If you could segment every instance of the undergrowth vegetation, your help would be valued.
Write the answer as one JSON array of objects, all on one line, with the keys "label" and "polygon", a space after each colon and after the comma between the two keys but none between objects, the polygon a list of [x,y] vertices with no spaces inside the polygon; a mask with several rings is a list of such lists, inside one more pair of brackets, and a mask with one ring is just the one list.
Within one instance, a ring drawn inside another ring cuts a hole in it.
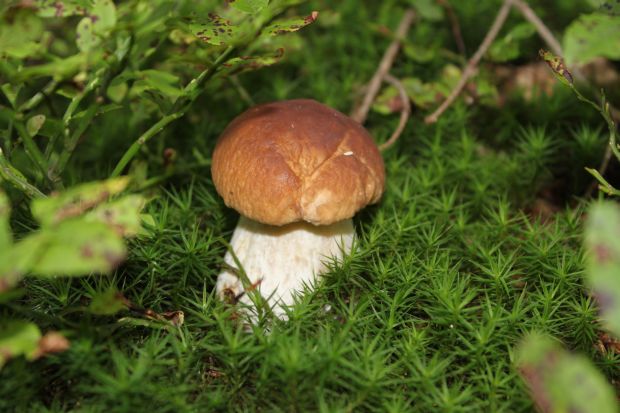
[{"label": "undergrowth vegetation", "polygon": [[[390,41],[381,27],[395,28],[407,2],[328,2],[317,0],[287,9],[285,17],[306,16],[319,9],[318,20],[301,31],[274,38],[268,50],[286,49],[274,66],[244,73],[214,76],[177,108],[175,94],[217,58],[214,52],[183,41],[181,32],[166,32],[143,62],[145,66],[175,73],[175,79],[155,74],[156,80],[168,83],[172,107],[158,106],[140,90],[113,103],[110,112],[92,113],[87,127],[71,123],[82,137],[53,180],[36,169],[26,150],[13,158],[26,177],[47,193],[57,186],[59,176],[65,186],[110,177],[133,142],[160,119],[182,107],[182,116],[139,148],[127,164],[131,190],[146,198],[144,233],[128,241],[126,261],[109,275],[92,275],[81,278],[25,278],[0,304],[0,318],[31,320],[43,331],[59,331],[71,342],[68,350],[32,360],[15,356],[0,371],[0,411],[169,412],[218,411],[403,411],[428,412],[533,411],[534,403],[517,367],[517,346],[525,335],[535,332],[551,335],[570,350],[584,355],[617,388],[620,377],[620,352],[605,346],[597,302],[584,285],[587,256],[583,241],[586,194],[593,180],[583,167],[598,167],[609,139],[598,113],[575,99],[571,91],[559,85],[530,99],[493,88],[472,100],[460,99],[433,125],[424,125],[424,110],[416,110],[396,145],[383,153],[388,180],[382,202],[355,216],[357,239],[352,253],[341,262],[332,262],[318,287],[300,296],[288,319],[246,329],[233,309],[216,299],[214,287],[238,214],[224,206],[210,179],[210,157],[217,137],[229,121],[251,104],[289,98],[312,98],[349,113]],[[419,78],[421,82],[455,83],[441,74],[447,63],[461,65],[446,19],[420,18],[408,35],[410,49],[392,68],[394,76]],[[453,2],[469,54],[478,46],[501,1]],[[12,201],[11,229],[21,240],[38,227],[24,193],[1,181]],[[582,12],[590,11],[588,1],[555,1],[538,10],[554,30],[561,31]],[[376,106],[365,124],[378,143],[386,140],[398,122],[397,115]],[[510,62],[515,67],[537,59],[540,40],[527,36]],[[48,95],[40,111],[52,119],[65,111],[68,99]],[[191,17],[193,2],[180,1],[167,12],[180,17]],[[78,18],[52,27],[54,33],[73,30]],[[619,167],[612,162],[606,178],[618,186]],[[427,48],[433,56],[424,62],[414,58],[416,48]],[[222,6],[221,2],[204,2],[204,13]],[[45,155],[63,151],[60,139]],[[43,88],[47,83],[36,79],[26,86]],[[0,71],[2,82],[11,82],[10,71]],[[512,15],[506,32],[521,22]],[[146,42],[132,47],[138,53],[152,43]],[[75,88],[75,78],[59,81]],[[496,61],[483,68],[491,74]]]}]

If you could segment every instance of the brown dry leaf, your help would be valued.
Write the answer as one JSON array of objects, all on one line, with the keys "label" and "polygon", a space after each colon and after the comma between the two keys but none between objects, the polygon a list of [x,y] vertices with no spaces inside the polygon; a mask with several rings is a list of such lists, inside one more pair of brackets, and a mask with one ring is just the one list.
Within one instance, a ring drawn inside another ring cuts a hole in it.
[{"label": "brown dry leaf", "polygon": [[608,59],[601,57],[595,59],[591,62],[583,66],[581,70],[585,77],[597,86],[609,89],[620,86],[620,75],[615,67]]},{"label": "brown dry leaf", "polygon": [[531,101],[538,98],[543,93],[550,97],[553,92],[553,88],[556,83],[554,75],[548,68],[547,64],[543,61],[540,61],[518,66],[513,66],[503,65],[495,67],[495,75],[499,82],[500,100],[500,106],[507,101],[510,96],[516,93],[521,94],[526,101]]},{"label": "brown dry leaf", "polygon": [[600,353],[604,355],[604,354],[609,353],[620,354],[620,339],[616,338],[605,332],[601,332],[598,336],[598,340],[595,345],[595,346]]},{"label": "brown dry leaf", "polygon": [[67,350],[70,346],[70,342],[64,336],[57,332],[52,331],[47,333],[39,340],[38,347],[36,351],[33,356],[34,359],[44,356],[48,354],[62,352]]}]

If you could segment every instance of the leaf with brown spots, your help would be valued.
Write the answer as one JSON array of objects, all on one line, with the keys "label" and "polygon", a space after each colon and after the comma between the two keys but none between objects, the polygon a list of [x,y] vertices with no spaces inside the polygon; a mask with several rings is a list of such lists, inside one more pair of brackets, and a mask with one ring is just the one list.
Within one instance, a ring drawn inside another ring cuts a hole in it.
[{"label": "leaf with brown spots", "polygon": [[236,74],[250,70],[254,70],[277,63],[282,57],[284,53],[284,49],[280,48],[273,55],[253,56],[245,56],[232,58],[221,65],[232,74]]},{"label": "leaf with brown spots", "polygon": [[565,412],[594,413],[617,413],[617,405],[614,392],[604,376],[596,368],[589,359],[582,355],[573,354],[568,352],[550,338],[539,334],[529,334],[517,348],[516,365],[520,375],[527,385],[538,408],[542,413]]},{"label": "leaf with brown spots", "polygon": [[53,194],[47,198],[42,198],[34,200],[32,204],[32,212],[34,217],[44,226],[57,224],[63,220],[78,216],[102,203],[106,201],[113,195],[120,193],[126,188],[129,181],[129,177],[121,177],[103,181],[86,183],[67,190],[59,194]]},{"label": "leaf with brown spots", "polygon": [[142,218],[140,213],[145,204],[145,199],[139,195],[127,195],[117,200],[100,205],[86,214],[85,219],[87,222],[96,221],[104,223],[117,232],[121,236],[130,237],[135,236],[141,232],[142,228]]},{"label": "leaf with brown spots", "polygon": [[29,360],[33,360],[51,353],[61,352],[66,350],[70,347],[70,343],[65,337],[58,333],[53,331],[42,335],[39,329],[35,324],[23,321],[11,321],[0,324],[0,370],[10,358],[22,356]]},{"label": "leaf with brown spots", "polygon": [[90,5],[90,0],[35,0],[35,4],[37,8],[37,14],[41,17],[66,17],[78,15],[84,15]]},{"label": "leaf with brown spots", "polygon": [[11,210],[10,204],[8,198],[4,192],[0,188],[0,260],[2,260],[3,252],[7,251],[12,244],[12,236],[9,221]]},{"label": "leaf with brown spots", "polygon": [[276,21],[263,29],[262,33],[271,36],[275,36],[295,32],[308,25],[314,22],[318,18],[319,12],[317,11],[312,11],[308,16],[291,18],[279,20]]},{"label": "leaf with brown spots", "polygon": [[586,273],[586,281],[598,303],[604,326],[620,338],[620,209],[616,203],[608,201],[593,204],[588,213],[585,231],[585,243],[588,251]]},{"label": "leaf with brown spots", "polygon": [[259,12],[267,6],[270,0],[227,0],[231,7],[246,13],[255,14]]},{"label": "leaf with brown spots", "polygon": [[77,276],[92,273],[108,273],[115,268],[124,260],[126,253],[126,248],[122,238],[109,226],[101,222],[86,222],[82,219],[65,220],[64,222],[56,227],[34,234],[30,239],[39,241],[43,245],[37,257],[31,261],[29,272],[39,276]]},{"label": "leaf with brown spots", "polygon": [[565,58],[569,64],[585,64],[597,57],[605,57],[613,60],[620,58],[620,15],[608,15],[600,13],[594,13],[587,15],[583,15],[569,25],[565,32],[563,42]]},{"label": "leaf with brown spots", "polygon": [[189,27],[191,32],[199,39],[207,43],[218,46],[234,44],[244,35],[244,30],[239,26],[233,25],[231,21],[220,16],[214,13],[210,13],[206,22],[194,21],[190,22]]}]

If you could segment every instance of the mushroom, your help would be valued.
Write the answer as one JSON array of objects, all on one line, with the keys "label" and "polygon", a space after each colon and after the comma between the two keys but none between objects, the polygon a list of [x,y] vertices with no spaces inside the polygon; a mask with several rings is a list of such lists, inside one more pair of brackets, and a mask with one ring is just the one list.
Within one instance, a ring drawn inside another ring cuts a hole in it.
[{"label": "mushroom", "polygon": [[350,252],[355,235],[352,218],[356,212],[369,204],[378,202],[384,190],[385,175],[382,157],[368,132],[359,124],[345,115],[314,100],[300,99],[263,104],[252,107],[232,121],[219,138],[212,157],[212,175],[215,186],[227,206],[236,209],[241,215],[224,259],[226,266],[218,276],[216,292],[223,301],[232,298],[251,307],[252,303],[239,276],[238,261],[252,288],[258,290],[278,317],[286,318],[285,308],[294,303],[295,295],[308,286],[314,285],[317,276],[324,272],[326,257],[340,259]]}]

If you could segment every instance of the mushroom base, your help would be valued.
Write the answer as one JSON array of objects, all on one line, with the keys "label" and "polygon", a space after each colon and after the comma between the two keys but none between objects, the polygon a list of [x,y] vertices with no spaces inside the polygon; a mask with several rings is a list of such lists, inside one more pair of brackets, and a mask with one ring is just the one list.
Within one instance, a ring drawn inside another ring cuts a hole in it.
[{"label": "mushroom base", "polygon": [[[350,252],[355,235],[351,218],[326,226],[317,226],[304,222],[293,223],[283,226],[273,226],[262,224],[242,216],[234,232],[231,242],[231,246],[253,289],[256,289],[267,302],[276,316],[285,319],[285,308],[295,303],[294,297],[307,286],[312,287],[321,273],[326,269],[325,262],[331,258],[339,259]],[[248,294],[244,294],[244,287],[242,282],[233,271],[226,269],[219,274],[216,286],[217,295],[223,300],[239,302],[252,308],[253,304]],[[227,265],[233,268],[239,268],[229,250],[224,259]]]}]

